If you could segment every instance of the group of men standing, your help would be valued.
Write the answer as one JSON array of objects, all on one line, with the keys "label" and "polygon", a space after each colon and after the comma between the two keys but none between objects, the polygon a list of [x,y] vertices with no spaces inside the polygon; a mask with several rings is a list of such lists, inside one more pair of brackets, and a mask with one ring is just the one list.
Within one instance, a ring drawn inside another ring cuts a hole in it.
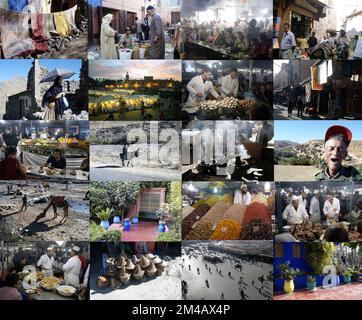
[{"label": "group of men standing", "polygon": [[[136,41],[140,42],[146,40],[150,40],[149,59],[165,59],[165,34],[161,17],[153,6],[146,7],[147,15],[143,23],[136,16],[135,20]],[[131,32],[130,28],[126,28],[125,34],[120,35],[120,40],[117,46],[116,44],[115,37],[117,33],[110,25],[113,20],[113,14],[108,14],[103,17],[102,21],[100,39],[100,43],[101,59],[118,59],[117,47],[122,47],[124,43],[128,44],[132,44]]]}]

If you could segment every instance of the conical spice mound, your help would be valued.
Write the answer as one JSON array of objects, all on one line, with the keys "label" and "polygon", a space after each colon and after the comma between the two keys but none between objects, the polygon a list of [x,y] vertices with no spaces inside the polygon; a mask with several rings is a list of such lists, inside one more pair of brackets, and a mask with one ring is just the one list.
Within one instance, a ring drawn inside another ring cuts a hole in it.
[{"label": "conical spice mound", "polygon": [[122,283],[127,284],[129,282],[131,275],[132,274],[127,273],[124,266],[123,266],[120,271],[120,281],[121,279]]},{"label": "conical spice mound", "polygon": [[135,265],[141,260],[139,259],[138,259],[136,255],[133,255],[131,261],[132,259],[132,263]]}]

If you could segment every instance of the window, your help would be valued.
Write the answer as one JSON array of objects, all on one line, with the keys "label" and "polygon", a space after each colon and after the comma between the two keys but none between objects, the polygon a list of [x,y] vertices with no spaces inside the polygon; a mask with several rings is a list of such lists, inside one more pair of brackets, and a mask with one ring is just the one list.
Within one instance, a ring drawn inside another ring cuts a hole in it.
[{"label": "window", "polygon": [[275,258],[282,258],[284,255],[283,244],[281,243],[275,243]]},{"label": "window", "polygon": [[158,193],[142,193],[141,198],[141,200],[140,211],[145,212],[154,212],[159,209],[160,205],[160,194]]}]

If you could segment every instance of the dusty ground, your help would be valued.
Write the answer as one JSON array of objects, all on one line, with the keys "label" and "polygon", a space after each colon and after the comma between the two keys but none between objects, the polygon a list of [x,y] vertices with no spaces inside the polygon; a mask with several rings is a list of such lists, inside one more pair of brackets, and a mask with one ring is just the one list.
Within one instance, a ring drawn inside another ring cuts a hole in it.
[{"label": "dusty ground", "polygon": [[179,267],[180,261],[180,257],[175,259],[170,261],[171,266],[169,268],[168,275],[166,271],[161,276],[149,278],[145,276],[141,281],[131,280],[127,286],[122,286],[118,289],[107,288],[101,289],[96,286],[96,279],[99,274],[98,271],[93,268],[91,269],[90,288],[90,299],[93,300],[181,300],[181,283]]},{"label": "dusty ground", "polygon": [[[38,215],[47,207],[48,203],[40,203],[29,206],[26,211],[19,212],[22,205],[22,196],[6,195],[6,184],[0,184],[0,206],[10,204],[11,207],[0,212],[0,239],[12,241],[19,240],[29,241],[42,240],[88,240],[89,202],[82,200],[89,188],[88,184],[74,184],[69,186],[68,190],[65,190],[65,185],[50,183],[50,189],[45,191],[42,195],[49,195],[53,194],[57,195],[66,196],[71,206],[69,209],[69,215],[66,221],[63,220],[63,209],[58,207],[58,217],[54,219],[53,208],[49,209],[45,217],[42,218]],[[22,186],[21,191],[27,194],[28,201],[34,197],[38,196],[35,189],[36,183],[28,182],[28,186]]]},{"label": "dusty ground", "polygon": [[314,177],[317,173],[321,171],[321,169],[315,167],[309,166],[292,166],[278,165],[274,165],[274,175],[275,181],[315,181]]}]

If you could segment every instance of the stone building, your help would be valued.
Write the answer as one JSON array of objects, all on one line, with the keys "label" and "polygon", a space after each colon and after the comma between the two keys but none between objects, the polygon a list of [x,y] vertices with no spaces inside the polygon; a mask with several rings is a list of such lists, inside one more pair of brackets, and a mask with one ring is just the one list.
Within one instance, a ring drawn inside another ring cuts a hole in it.
[{"label": "stone building", "polygon": [[[43,111],[42,104],[42,99],[45,93],[53,83],[49,82],[40,83],[41,79],[50,71],[39,64],[39,60],[34,60],[28,73],[26,90],[10,96],[7,98],[5,119],[12,120],[18,120],[24,117],[28,119],[34,119],[38,118],[33,113]],[[80,81],[76,80],[64,80],[63,85],[63,91],[66,92],[66,97],[73,113],[79,114],[83,110],[87,110],[87,101],[86,96],[87,90],[87,62],[82,60],[82,66],[80,72]]]}]

